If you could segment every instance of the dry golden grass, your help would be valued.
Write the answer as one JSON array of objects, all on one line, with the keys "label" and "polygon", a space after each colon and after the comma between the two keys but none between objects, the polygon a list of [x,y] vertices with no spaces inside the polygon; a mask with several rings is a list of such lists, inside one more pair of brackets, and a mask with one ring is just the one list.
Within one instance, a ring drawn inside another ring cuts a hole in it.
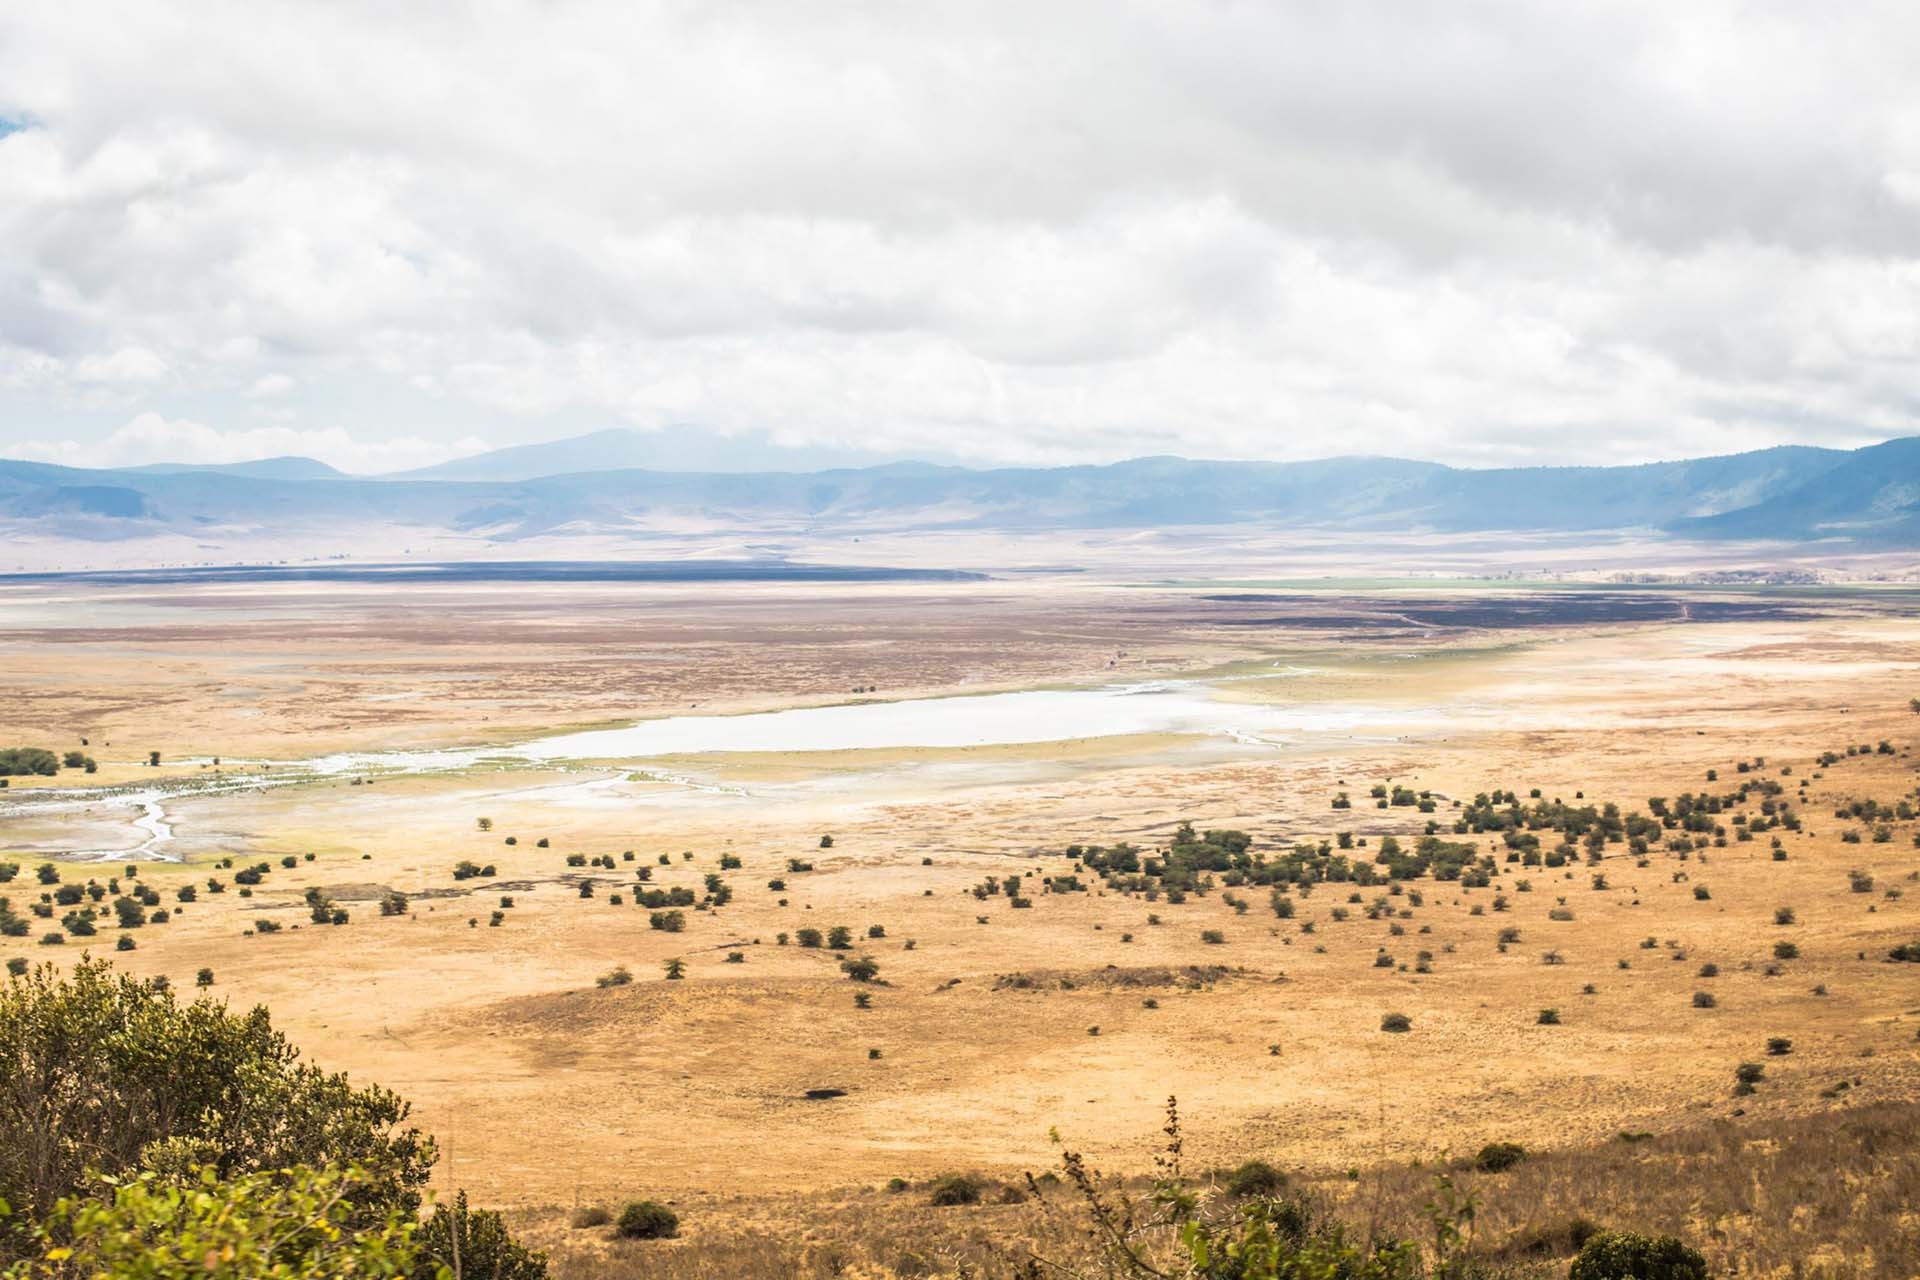
[{"label": "dry golden grass", "polygon": [[[234,1004],[263,1003],[310,1057],[406,1095],[447,1150],[435,1184],[502,1207],[671,1199],[687,1224],[685,1243],[608,1248],[552,1210],[530,1219],[572,1274],[823,1275],[988,1254],[1034,1228],[1033,1205],[944,1212],[873,1187],[968,1168],[1005,1181],[1048,1163],[1053,1125],[1108,1169],[1143,1168],[1169,1091],[1183,1098],[1193,1160],[1224,1166],[1254,1154],[1301,1171],[1328,1198],[1358,1213],[1344,1169],[1382,1170],[1383,1219],[1400,1224],[1425,1192],[1410,1163],[1511,1138],[1542,1154],[1485,1189],[1484,1244],[1582,1214],[1615,1226],[1671,1224],[1719,1262],[1765,1271],[1794,1249],[1890,1276],[1882,1186],[1912,1190],[1910,1100],[1920,1094],[1918,969],[1883,962],[1888,947],[1920,938],[1919,823],[1898,820],[1890,843],[1843,844],[1836,804],[1913,792],[1920,622],[1842,618],[1501,636],[1318,649],[1316,678],[1235,683],[1231,697],[1386,707],[1387,723],[1309,734],[1281,749],[1163,737],[993,749],[720,757],[659,763],[714,790],[606,770],[528,770],[327,783],[169,802],[189,863],[141,870],[164,894],[260,859],[274,868],[250,898],[207,894],[115,962],[186,986],[203,965]],[[432,619],[382,602],[307,636],[297,615],[87,638],[14,637],[0,743],[96,713],[181,755],[241,742],[288,756],[326,745],[450,742],[652,709],[823,701],[851,683],[988,685],[1100,673],[1121,647],[1129,664],[1300,661],[1310,638],[1235,633],[1227,643],[1169,596],[1089,591],[1057,603],[1027,589],[928,612],[899,592],[825,600],[825,615],[767,595],[740,604],[629,597],[566,620],[547,602],[460,601],[453,617],[485,643],[441,645]],[[1031,911],[967,893],[988,876],[1070,874],[1069,843],[1164,845],[1178,821],[1250,830],[1264,853],[1338,832],[1413,837],[1424,818],[1364,807],[1367,785],[1385,779],[1459,798],[1498,787],[1642,807],[1647,797],[1735,785],[1734,762],[1758,757],[1791,794],[1810,784],[1784,863],[1758,842],[1553,870],[1504,868],[1496,889],[1413,883],[1424,902],[1406,919],[1366,919],[1375,890],[1323,885],[1283,922],[1254,888],[1241,915],[1216,891],[1175,906],[1110,892],[1035,895]],[[669,935],[611,897],[640,863],[664,886],[724,875],[735,899]],[[124,811],[5,818],[0,857],[124,834]],[[777,944],[777,934],[838,923],[882,966],[867,1010],[828,953]],[[1887,1115],[1889,1139],[1820,1147],[1844,1077],[1852,1116]],[[316,887],[353,909],[346,928],[308,926],[302,895]],[[1847,758],[1814,778],[1817,753],[1888,738],[1898,753]],[[1768,1064],[1758,1095],[1731,1097],[1735,1064]],[[1847,1195],[1813,1186],[1824,1159],[1855,1174]],[[498,864],[496,880],[452,881],[459,859]],[[406,917],[376,915],[383,885],[412,896]],[[69,961],[82,949],[28,944],[0,952]],[[1156,976],[1213,964],[1227,971],[1161,987]],[[610,872],[565,861],[634,850]],[[1412,1015],[1411,1035],[1379,1032],[1386,1010]],[[1390,721],[1437,707],[1445,722],[1410,729]],[[624,964],[636,982],[602,991],[594,978]],[[1763,1058],[1769,1036],[1793,1037],[1791,1057]],[[1778,939],[1802,953],[1769,974]],[[1874,893],[1851,892],[1851,869],[1873,873]],[[1639,1146],[1610,1141],[1622,1128],[1656,1135]],[[686,961],[686,981],[661,979],[668,958]],[[1341,788],[1362,807],[1330,811]]]},{"label": "dry golden grass", "polygon": [[[1445,1167],[1461,1192],[1479,1198],[1472,1252],[1490,1267],[1520,1274],[1563,1275],[1575,1241],[1596,1228],[1676,1235],[1701,1250],[1714,1275],[1909,1279],[1920,1269],[1920,1103],[1886,1103],[1779,1121],[1737,1120],[1534,1155],[1502,1174],[1477,1173],[1463,1160]],[[1084,1204],[1066,1183],[1043,1186],[1044,1202],[996,1203],[1001,1191],[1026,1185],[1014,1179],[991,1187],[980,1206],[932,1208],[924,1184],[898,1191],[868,1190],[761,1199],[718,1199],[684,1215],[682,1237],[667,1242],[617,1243],[607,1231],[569,1229],[560,1210],[527,1210],[514,1216],[517,1228],[550,1252],[559,1280],[691,1280],[725,1276],[748,1280],[1012,1275],[1031,1255],[1084,1263],[1092,1258]],[[1439,1164],[1398,1164],[1296,1178],[1294,1184],[1365,1240],[1370,1233],[1430,1244],[1427,1210]],[[1151,1244],[1155,1258],[1172,1259],[1175,1243],[1164,1233]],[[1196,1179],[1214,1197],[1224,1195],[1217,1174]],[[1145,1183],[1136,1178],[1113,1184],[1144,1199]],[[1487,1118],[1489,1138],[1502,1134],[1498,1116]]]}]

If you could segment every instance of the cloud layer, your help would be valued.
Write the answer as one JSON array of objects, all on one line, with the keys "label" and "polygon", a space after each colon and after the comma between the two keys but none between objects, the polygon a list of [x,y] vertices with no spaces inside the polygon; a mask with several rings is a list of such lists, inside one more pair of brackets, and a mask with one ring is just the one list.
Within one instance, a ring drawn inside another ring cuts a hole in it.
[{"label": "cloud layer", "polygon": [[1285,458],[1368,451],[1464,462],[1633,460],[1797,441],[1850,445],[1913,431],[1920,379],[1920,12],[1903,5],[1469,3],[1454,5],[1124,3],[714,6],[502,0],[451,6],[63,1],[0,14],[0,116],[16,125],[0,145],[0,451],[108,462],[151,440],[150,424],[208,423],[168,443],[208,454],[313,452],[364,470],[608,425],[681,424],[805,445],[987,461],[1097,460],[1144,453]]}]

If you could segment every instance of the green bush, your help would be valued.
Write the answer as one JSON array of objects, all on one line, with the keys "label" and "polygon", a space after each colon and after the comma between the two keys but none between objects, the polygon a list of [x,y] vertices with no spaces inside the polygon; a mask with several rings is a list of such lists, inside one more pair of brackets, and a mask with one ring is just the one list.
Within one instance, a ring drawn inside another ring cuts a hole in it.
[{"label": "green bush", "polygon": [[1569,1280],[1707,1280],[1706,1262],[1699,1253],[1672,1236],[1651,1237],[1627,1232],[1602,1231],[1589,1239],[1571,1265]]},{"label": "green bush", "polygon": [[947,1207],[978,1204],[981,1198],[984,1184],[978,1177],[961,1174],[948,1174],[934,1179],[930,1185],[929,1203],[934,1206]]},{"label": "green bush", "polygon": [[879,966],[871,956],[845,957],[840,963],[840,967],[849,979],[858,982],[871,982],[878,976]]},{"label": "green bush", "polygon": [[1513,1168],[1527,1158],[1527,1152],[1522,1146],[1509,1142],[1494,1142],[1483,1146],[1474,1159],[1474,1168],[1482,1172],[1497,1173]]},{"label": "green bush", "polygon": [[678,1218],[669,1208],[652,1201],[640,1201],[628,1204],[620,1214],[616,1227],[616,1235],[626,1239],[662,1239],[675,1237],[678,1232]]},{"label": "green bush", "polygon": [[513,1239],[498,1212],[468,1209],[465,1191],[457,1192],[452,1205],[438,1204],[416,1233],[412,1242],[418,1252],[410,1280],[433,1280],[436,1276],[455,1274],[494,1280],[546,1280],[548,1273],[546,1255],[526,1249]]},{"label": "green bush", "polygon": [[1412,1025],[1411,1018],[1403,1013],[1393,1012],[1384,1016],[1379,1028],[1384,1032],[1397,1033],[1410,1032]]},{"label": "green bush", "polygon": [[[380,1181],[360,1171],[303,1167],[239,1174],[223,1180],[211,1165],[170,1176],[148,1170],[102,1190],[102,1199],[64,1198],[23,1242],[28,1254],[8,1276],[121,1276],[160,1280],[253,1280],[257,1277],[435,1276],[437,1269],[418,1254],[412,1215],[392,1209],[369,1218],[358,1206]],[[542,1280],[545,1261],[537,1271],[500,1271],[509,1280]]]},{"label": "green bush", "polygon": [[1256,1159],[1245,1162],[1228,1175],[1226,1185],[1228,1192],[1235,1197],[1272,1196],[1283,1190],[1287,1183],[1286,1175],[1266,1162]]},{"label": "green bush", "polygon": [[415,1129],[402,1127],[410,1109],[398,1096],[376,1086],[356,1088],[345,1077],[305,1064],[261,1008],[237,1014],[206,998],[183,1005],[170,991],[115,973],[106,962],[82,960],[65,976],[44,965],[0,987],[0,1198],[31,1220],[50,1212],[55,1201],[90,1186],[89,1171],[119,1177],[138,1167],[183,1169],[211,1162],[231,1177],[253,1171],[325,1164],[360,1167],[369,1179],[356,1191],[361,1209],[414,1211],[433,1160],[432,1144]]}]

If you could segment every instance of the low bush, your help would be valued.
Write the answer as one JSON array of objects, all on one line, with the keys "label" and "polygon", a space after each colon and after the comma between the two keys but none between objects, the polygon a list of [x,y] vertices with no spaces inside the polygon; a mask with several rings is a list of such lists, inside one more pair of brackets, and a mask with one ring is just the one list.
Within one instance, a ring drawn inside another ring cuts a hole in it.
[{"label": "low bush", "polygon": [[1627,1232],[1602,1231],[1588,1239],[1571,1265],[1568,1280],[1707,1280],[1707,1267],[1700,1254],[1674,1237],[1666,1236],[1653,1237]]},{"label": "low bush", "polygon": [[983,1189],[982,1179],[969,1175],[949,1174],[936,1178],[930,1183],[929,1202],[932,1206],[944,1207],[979,1204]]},{"label": "low bush", "polygon": [[1497,1173],[1513,1168],[1526,1158],[1527,1152],[1522,1146],[1509,1142],[1494,1142],[1483,1146],[1474,1159],[1474,1168],[1482,1172]]},{"label": "low bush", "polygon": [[1266,1162],[1257,1159],[1247,1161],[1231,1172],[1226,1179],[1226,1188],[1231,1195],[1242,1198],[1256,1196],[1271,1197],[1283,1190],[1287,1184],[1286,1175]]},{"label": "low bush", "polygon": [[661,1239],[672,1238],[678,1234],[679,1219],[670,1209],[654,1201],[637,1201],[629,1204],[623,1209],[616,1225],[616,1234],[623,1239]]}]

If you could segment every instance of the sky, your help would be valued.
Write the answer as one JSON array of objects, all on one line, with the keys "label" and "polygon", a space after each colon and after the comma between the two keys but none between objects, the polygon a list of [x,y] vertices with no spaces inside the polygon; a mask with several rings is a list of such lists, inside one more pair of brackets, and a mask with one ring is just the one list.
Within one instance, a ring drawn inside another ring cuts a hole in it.
[{"label": "sky", "polygon": [[303,454],[368,473],[617,426],[744,467],[814,451],[1001,465],[1102,461],[1147,454],[1282,459],[1368,452],[1472,465],[1643,461],[1799,442],[1850,447],[1920,430],[1920,7],[1905,3],[1287,2],[652,3],[555,0],[407,5],[261,0],[14,0],[0,9],[0,455],[100,466]]}]

